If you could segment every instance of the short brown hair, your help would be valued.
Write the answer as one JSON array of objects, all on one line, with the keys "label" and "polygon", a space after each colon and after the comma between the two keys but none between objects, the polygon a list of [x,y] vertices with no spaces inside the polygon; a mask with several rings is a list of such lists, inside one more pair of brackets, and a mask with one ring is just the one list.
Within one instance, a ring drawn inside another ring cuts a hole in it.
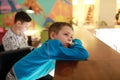
[{"label": "short brown hair", "polygon": [[54,23],[49,27],[48,32],[49,40],[50,38],[51,31],[52,32],[58,33],[61,29],[62,27],[67,26],[71,28],[73,31],[73,28],[71,24],[64,22],[56,22]]},{"label": "short brown hair", "polygon": [[22,23],[25,22],[30,22],[32,20],[30,16],[25,12],[24,11],[20,11],[16,13],[15,16],[14,22],[15,24],[17,20],[18,22],[18,20],[22,22]]}]

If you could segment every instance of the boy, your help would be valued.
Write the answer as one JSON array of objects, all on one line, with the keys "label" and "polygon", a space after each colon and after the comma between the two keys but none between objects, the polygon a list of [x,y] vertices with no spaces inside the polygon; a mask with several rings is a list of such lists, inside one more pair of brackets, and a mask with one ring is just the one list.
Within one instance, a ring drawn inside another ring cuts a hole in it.
[{"label": "boy", "polygon": [[[33,47],[28,45],[27,40],[25,37],[24,33],[23,32],[25,31],[30,27],[32,19],[31,18],[27,13],[23,11],[20,11],[16,13],[14,19],[14,24],[6,33],[2,39],[2,43],[6,52],[8,50],[13,50],[22,48],[29,47],[32,49],[33,49]],[[45,78],[49,78],[47,77],[51,78],[53,77],[49,75],[46,76],[41,79]]]},{"label": "boy", "polygon": [[26,56],[20,60],[14,65],[12,70],[16,79],[17,80],[35,80],[39,78],[43,77],[49,74],[55,67],[55,60],[85,60],[87,59],[89,55],[87,51],[82,45],[81,41],[77,39],[73,39],[73,29],[71,25],[67,23],[63,22],[56,22],[52,24],[49,29],[49,40],[42,44],[42,46],[36,49],[35,49]]},{"label": "boy", "polygon": [[26,13],[23,11],[19,11],[21,12],[17,12],[15,15],[14,21],[14,25],[8,30],[2,39],[2,43],[4,47],[5,51],[10,50],[18,49],[21,48],[28,47],[27,39],[26,39],[24,34],[22,33],[27,30],[31,23],[31,19],[32,20],[30,16]]},{"label": "boy", "polygon": [[118,9],[118,11],[115,16],[116,22],[118,26],[120,24],[119,20],[120,22],[120,17],[119,19],[120,15],[120,9]]}]

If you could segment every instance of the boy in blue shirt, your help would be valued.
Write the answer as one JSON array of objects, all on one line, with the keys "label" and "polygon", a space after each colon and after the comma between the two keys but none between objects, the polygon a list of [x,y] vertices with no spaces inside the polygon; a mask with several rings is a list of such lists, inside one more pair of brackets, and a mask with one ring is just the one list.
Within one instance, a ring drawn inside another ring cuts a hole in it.
[{"label": "boy in blue shirt", "polygon": [[35,80],[39,78],[43,77],[49,74],[55,67],[55,61],[58,60],[86,60],[89,56],[88,52],[87,51],[82,45],[81,41],[78,39],[73,39],[73,30],[72,25],[69,24],[64,22],[54,22],[50,27],[48,32],[49,34],[49,40],[48,40],[44,43],[43,43],[41,47],[35,49],[26,56],[20,60],[14,65],[12,70],[16,80]]}]

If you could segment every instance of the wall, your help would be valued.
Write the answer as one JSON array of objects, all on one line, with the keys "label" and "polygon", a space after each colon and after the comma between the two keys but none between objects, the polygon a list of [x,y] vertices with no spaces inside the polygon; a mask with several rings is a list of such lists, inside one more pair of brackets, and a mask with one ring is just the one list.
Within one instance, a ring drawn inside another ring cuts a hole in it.
[{"label": "wall", "polygon": [[115,21],[116,7],[117,7],[116,4],[116,0],[98,0],[100,1],[99,6],[99,13],[98,14],[99,18],[98,16],[99,21],[105,21],[108,25],[109,26],[114,26],[115,25]]},{"label": "wall", "polygon": [[[38,31],[35,33],[39,36],[41,32],[44,27],[48,27],[51,23],[58,21],[64,21],[69,22],[72,18],[72,4],[71,0],[16,0],[17,3],[20,4],[24,11],[25,10],[29,8],[29,4],[26,5],[28,6],[25,6],[26,1],[28,3],[30,3],[30,7],[31,5],[35,5],[33,7],[35,11],[38,7],[40,10],[34,14],[30,14],[28,13],[31,17],[33,19],[32,24],[30,28],[30,30],[34,30]],[[5,14],[0,15],[0,27],[4,27],[4,29],[8,29],[13,25],[13,21],[15,12],[11,13]]]},{"label": "wall", "polygon": [[[101,23],[102,21],[107,23],[108,24],[103,27],[109,27],[107,28],[112,27],[115,25],[115,17],[117,5],[116,2],[118,1],[114,0],[93,0],[95,1],[93,15],[93,24],[94,28],[98,28],[99,27],[100,28],[101,26],[102,29],[103,25],[102,24],[102,28],[101,25]],[[84,1],[85,0],[76,0],[79,2],[77,4],[73,5],[73,16],[77,18],[78,20],[78,24],[79,26],[83,26],[83,25],[85,22],[86,17],[87,17],[89,5],[85,4]]]}]

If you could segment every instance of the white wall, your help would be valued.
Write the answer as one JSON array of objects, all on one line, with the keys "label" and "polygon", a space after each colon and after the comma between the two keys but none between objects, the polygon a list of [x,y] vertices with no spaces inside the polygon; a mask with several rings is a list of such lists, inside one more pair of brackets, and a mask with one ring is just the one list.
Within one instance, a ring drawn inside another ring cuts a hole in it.
[{"label": "white wall", "polygon": [[[94,17],[94,22],[105,21],[108,25],[109,26],[114,26],[115,22],[115,18],[116,10],[117,7],[116,0],[95,0],[94,15],[93,19]],[[78,19],[79,25],[83,24],[85,21],[86,16],[87,14],[87,10],[88,12],[87,8],[84,3],[84,0],[78,0],[78,4],[74,5],[73,8],[73,17],[76,17]]]},{"label": "white wall", "polygon": [[115,18],[116,8],[116,0],[99,0],[99,9],[98,7],[99,10],[98,15],[98,19],[99,21],[103,21],[107,22],[108,26],[114,26],[115,22]]}]

